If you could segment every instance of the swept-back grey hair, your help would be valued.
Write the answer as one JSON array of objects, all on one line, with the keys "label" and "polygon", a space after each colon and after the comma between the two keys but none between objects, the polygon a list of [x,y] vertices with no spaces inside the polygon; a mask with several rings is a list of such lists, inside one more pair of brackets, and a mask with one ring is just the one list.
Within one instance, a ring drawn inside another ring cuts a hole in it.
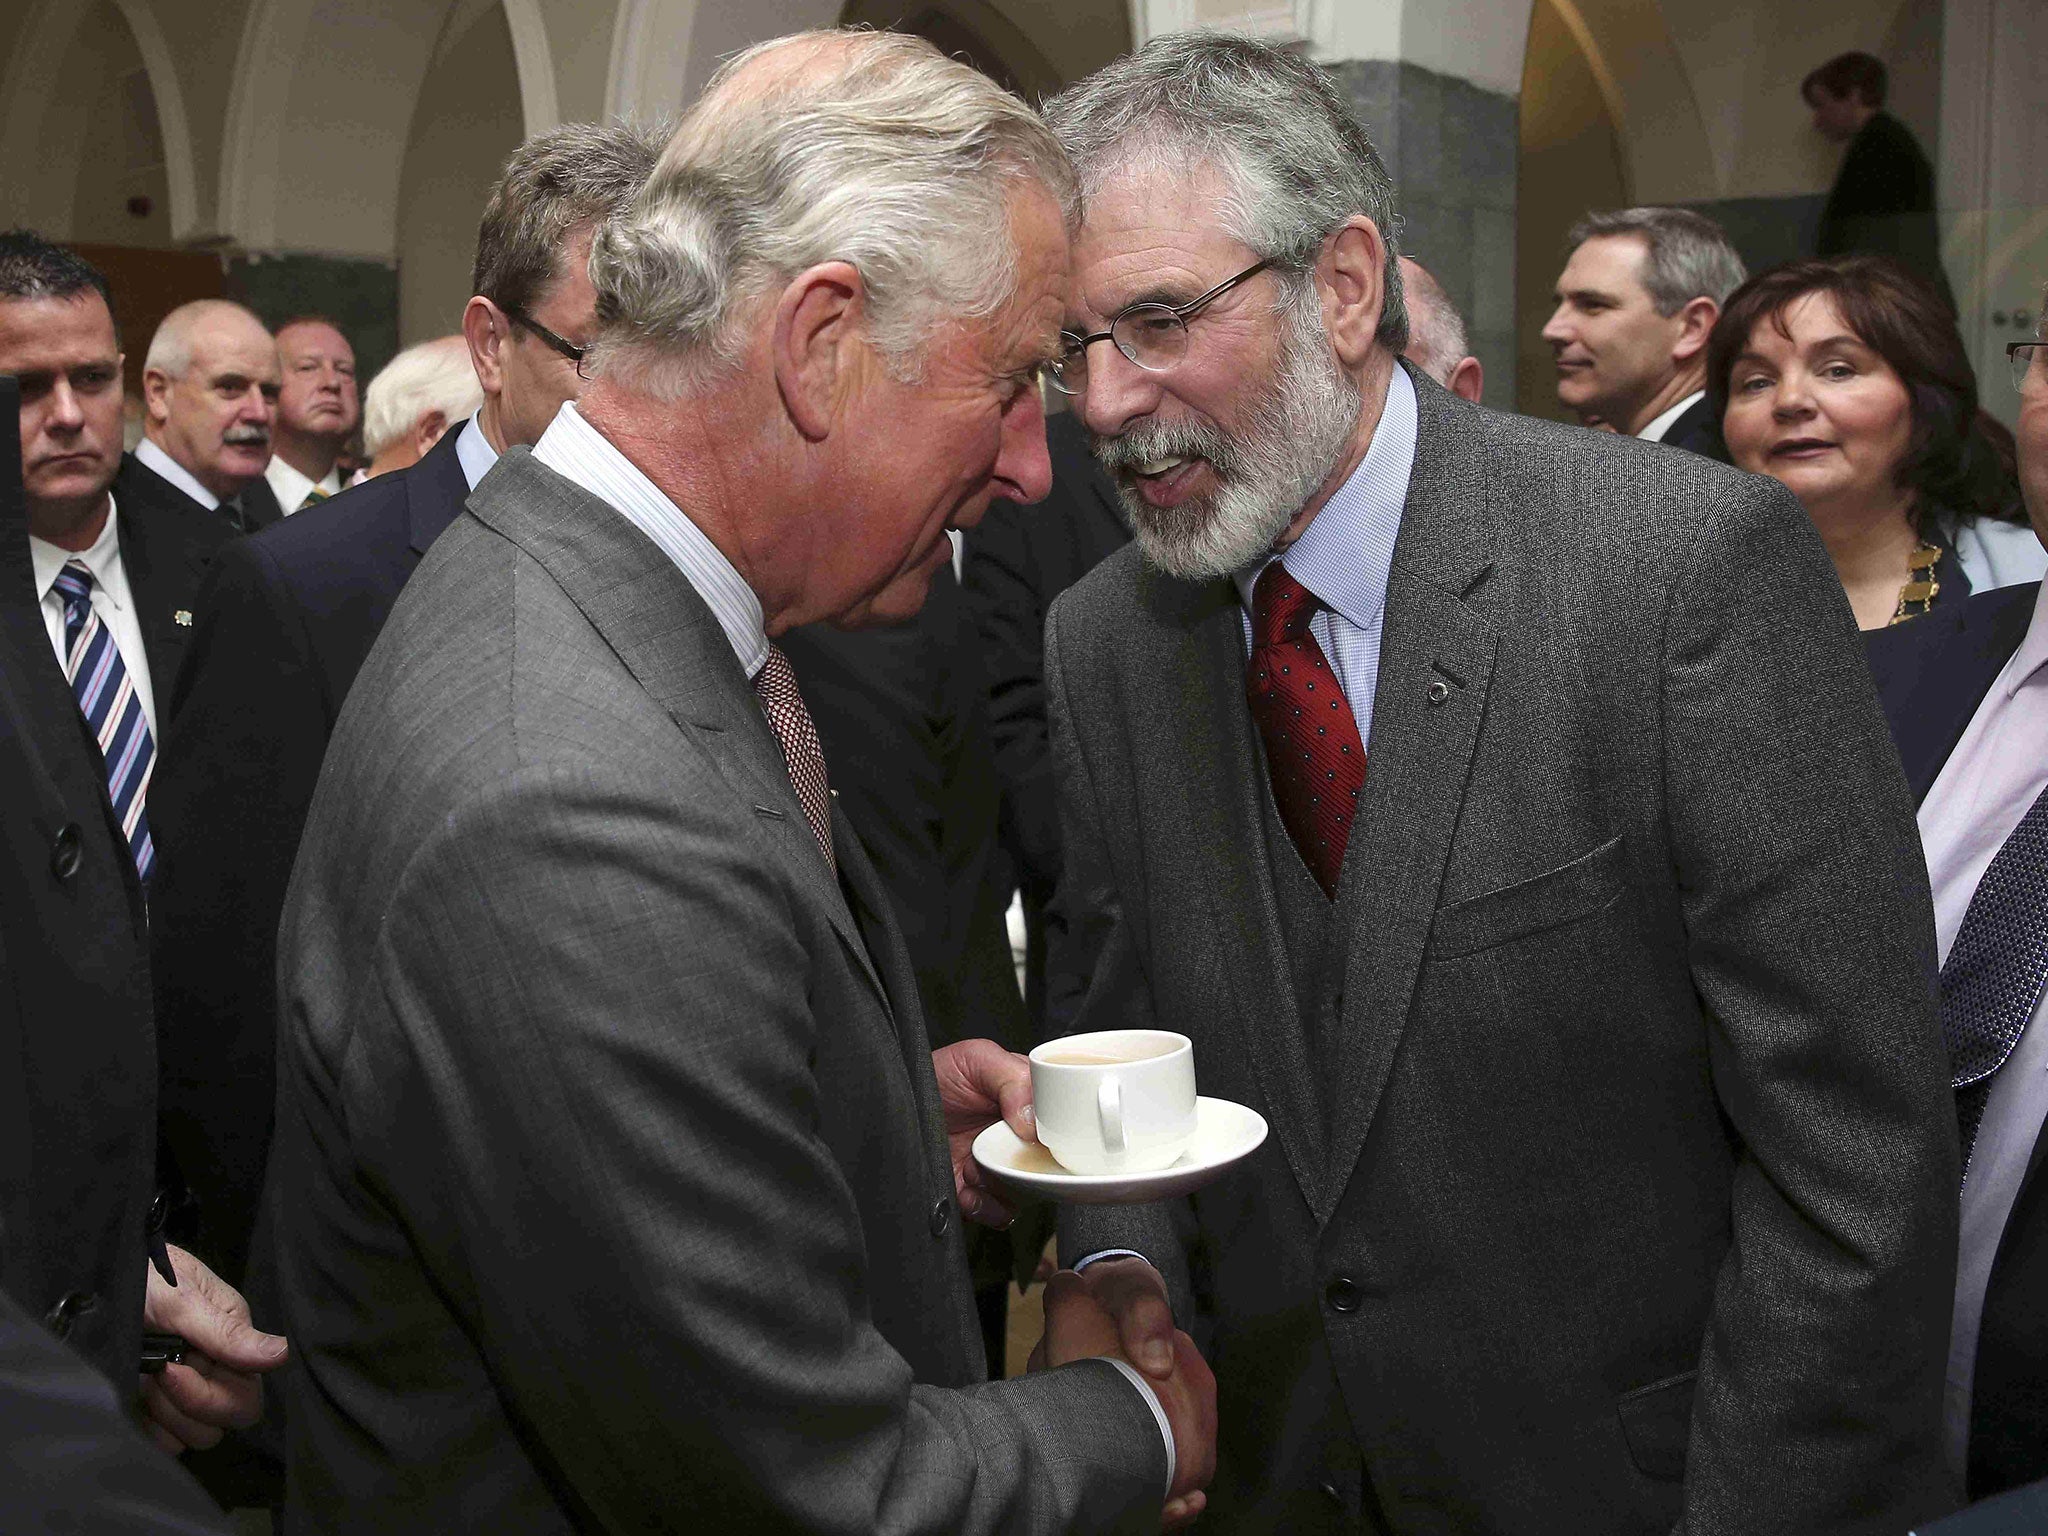
[{"label": "swept-back grey hair", "polygon": [[1438,383],[1448,384],[1450,374],[1468,354],[1468,335],[1463,317],[1434,275],[1412,258],[1403,258],[1404,295],[1410,317],[1411,335],[1404,355]]},{"label": "swept-back grey hair", "polygon": [[229,300],[203,299],[188,302],[175,308],[164,317],[153,334],[145,355],[144,370],[159,372],[171,379],[181,379],[192,365],[194,335],[201,326],[210,322],[223,321],[232,324],[243,322],[266,336],[270,334],[259,317],[244,306]]},{"label": "swept-back grey hair", "polygon": [[1400,228],[1393,185],[1371,141],[1328,72],[1288,52],[1251,39],[1212,32],[1187,32],[1160,37],[1061,92],[1045,105],[1045,115],[1078,168],[1085,199],[1092,199],[1115,174],[1133,164],[1214,168],[1226,186],[1217,212],[1230,235],[1292,276],[1291,299],[1302,303],[1314,291],[1308,276],[1327,238],[1355,214],[1371,219],[1385,243],[1385,298],[1376,338],[1396,355],[1407,345],[1408,320],[1397,262]]},{"label": "swept-back grey hair", "polygon": [[458,333],[416,344],[398,353],[368,384],[363,401],[364,449],[374,459],[411,431],[424,414],[438,412],[451,425],[476,412],[483,404],[483,392],[475,373],[465,338]]},{"label": "swept-back grey hair", "polygon": [[626,207],[646,182],[667,138],[666,129],[652,129],[626,122],[565,124],[533,136],[510,155],[480,218],[470,292],[484,296],[505,310],[531,314],[559,277],[564,246],[574,231],[610,217]]},{"label": "swept-back grey hair", "polygon": [[992,316],[1014,298],[1018,258],[1010,228],[1011,193],[1026,182],[1044,186],[1072,227],[1079,210],[1072,168],[1040,118],[1023,102],[921,39],[901,34],[820,31],[776,40],[739,54],[720,69],[665,150],[648,184],[630,209],[600,230],[591,252],[599,335],[587,371],[659,398],[675,398],[699,388],[737,360],[752,302],[808,268],[831,260],[849,262],[862,276],[870,338],[901,377],[916,377],[918,356],[938,324]]},{"label": "swept-back grey hair", "polygon": [[1659,315],[1669,317],[1698,297],[1708,297],[1720,306],[1749,276],[1744,263],[1717,222],[1689,209],[1647,206],[1588,214],[1573,227],[1567,241],[1573,251],[1588,239],[1631,235],[1644,241],[1643,283]]}]

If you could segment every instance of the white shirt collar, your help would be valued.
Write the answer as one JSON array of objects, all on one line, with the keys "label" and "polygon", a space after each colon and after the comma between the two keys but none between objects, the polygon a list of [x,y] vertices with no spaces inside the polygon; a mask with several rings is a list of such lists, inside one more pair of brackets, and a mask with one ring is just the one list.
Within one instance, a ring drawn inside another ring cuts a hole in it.
[{"label": "white shirt collar", "polygon": [[2000,685],[2009,701],[2044,666],[2048,666],[2048,581],[2044,581],[2037,596],[2029,627],[2001,675]]},{"label": "white shirt collar", "polygon": [[125,590],[125,582],[112,581],[111,574],[119,562],[117,509],[109,492],[108,513],[101,532],[92,545],[83,551],[70,551],[31,535],[29,540],[38,602],[46,598],[65,565],[74,559],[83,563],[92,574],[96,586],[108,602],[118,609],[123,606],[119,594]]},{"label": "white shirt collar", "polygon": [[134,450],[136,459],[209,510],[218,509],[222,502],[152,439],[145,436]]},{"label": "white shirt collar", "polygon": [[480,412],[470,417],[457,438],[455,449],[461,470],[471,490],[475,488],[495,464],[499,456],[480,427]]},{"label": "white shirt collar", "polygon": [[265,471],[265,477],[283,513],[289,515],[299,510],[308,494],[316,487],[331,497],[341,489],[339,470],[333,467],[323,479],[316,482],[274,453]]},{"label": "white shirt collar", "polygon": [[622,452],[580,416],[573,402],[565,403],[532,452],[536,460],[604,500],[651,539],[678,567],[712,610],[749,679],[766,663],[769,647],[760,600],[714,543]]},{"label": "white shirt collar", "polygon": [[1679,418],[1705,397],[1705,390],[1698,390],[1686,396],[1650,422],[1637,436],[1644,441],[1661,442],[1666,434]]}]

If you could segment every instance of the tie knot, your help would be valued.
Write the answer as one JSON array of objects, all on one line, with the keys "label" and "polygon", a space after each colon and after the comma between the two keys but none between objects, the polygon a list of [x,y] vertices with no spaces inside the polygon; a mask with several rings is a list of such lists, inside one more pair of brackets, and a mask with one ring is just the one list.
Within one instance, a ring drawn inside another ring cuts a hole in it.
[{"label": "tie knot", "polygon": [[1308,623],[1320,605],[1316,596],[1289,573],[1282,562],[1276,560],[1269,564],[1254,585],[1252,625],[1254,646],[1264,646],[1299,640],[1308,634]]},{"label": "tie knot", "polygon": [[67,604],[89,600],[94,581],[91,571],[81,561],[71,560],[64,565],[53,582],[55,589],[61,593]]}]

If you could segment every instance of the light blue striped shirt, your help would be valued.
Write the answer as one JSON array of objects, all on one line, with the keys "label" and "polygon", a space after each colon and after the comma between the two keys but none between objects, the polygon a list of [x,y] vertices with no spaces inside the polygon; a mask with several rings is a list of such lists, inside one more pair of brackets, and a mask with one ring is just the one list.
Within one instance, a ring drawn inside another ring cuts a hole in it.
[{"label": "light blue striped shirt", "polygon": [[[1418,413],[1414,387],[1404,368],[1394,367],[1384,409],[1363,459],[1280,558],[1287,571],[1323,603],[1310,621],[1311,632],[1324,651],[1357,721],[1362,742],[1367,748],[1380,659],[1384,613],[1393,553],[1417,448]],[[1254,584],[1273,556],[1238,574],[1247,656],[1251,646],[1251,616]]]},{"label": "light blue striped shirt", "polygon": [[605,501],[652,540],[684,574],[715,616],[750,680],[766,662],[769,644],[760,600],[714,543],[629,459],[580,416],[573,402],[565,403],[532,452],[536,460]]}]

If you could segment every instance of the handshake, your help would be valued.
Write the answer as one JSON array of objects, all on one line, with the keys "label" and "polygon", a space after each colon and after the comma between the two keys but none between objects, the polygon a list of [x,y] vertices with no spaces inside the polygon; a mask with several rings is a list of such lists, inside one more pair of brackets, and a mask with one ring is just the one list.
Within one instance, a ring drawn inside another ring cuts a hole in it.
[{"label": "handshake", "polygon": [[1205,1489],[1214,1472],[1217,1418],[1215,1378],[1188,1335],[1174,1327],[1164,1283],[1158,1271],[1140,1258],[1098,1260],[1084,1272],[1060,1271],[1051,1276],[1046,1289],[1044,1333],[1029,1364],[1034,1371],[1092,1358],[1112,1357],[1124,1361],[1145,1377],[1166,1415],[1176,1449],[1175,1475],[1162,1513],[1161,1528],[1172,1532],[1193,1522],[1205,1506]]}]

